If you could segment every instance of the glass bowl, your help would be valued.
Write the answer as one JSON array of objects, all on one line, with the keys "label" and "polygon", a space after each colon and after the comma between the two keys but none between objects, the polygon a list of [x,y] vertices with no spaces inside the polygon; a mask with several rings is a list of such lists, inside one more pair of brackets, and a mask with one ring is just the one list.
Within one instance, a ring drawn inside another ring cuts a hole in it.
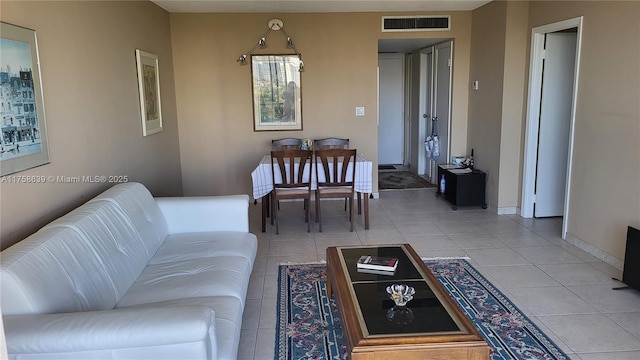
[{"label": "glass bowl", "polygon": [[413,287],[403,284],[393,284],[385,288],[390,298],[394,301],[397,306],[405,306],[409,301],[413,299],[413,295],[415,294],[415,290]]}]

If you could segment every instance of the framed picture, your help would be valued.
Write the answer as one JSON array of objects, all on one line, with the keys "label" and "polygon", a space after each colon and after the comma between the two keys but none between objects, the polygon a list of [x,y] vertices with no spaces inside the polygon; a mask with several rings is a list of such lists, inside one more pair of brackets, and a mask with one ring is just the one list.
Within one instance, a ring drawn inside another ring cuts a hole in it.
[{"label": "framed picture", "polygon": [[297,55],[252,55],[251,61],[252,65],[252,85],[253,97],[254,131],[293,130],[302,130],[301,92],[300,59]]},{"label": "framed picture", "polygon": [[158,56],[136,48],[136,58],[141,112],[143,136],[154,134],[163,131],[162,123],[161,104],[158,60]]},{"label": "framed picture", "polygon": [[0,175],[7,175],[49,163],[49,156],[42,87],[39,64],[36,34],[34,30],[0,22],[0,98],[1,108],[0,117]]}]

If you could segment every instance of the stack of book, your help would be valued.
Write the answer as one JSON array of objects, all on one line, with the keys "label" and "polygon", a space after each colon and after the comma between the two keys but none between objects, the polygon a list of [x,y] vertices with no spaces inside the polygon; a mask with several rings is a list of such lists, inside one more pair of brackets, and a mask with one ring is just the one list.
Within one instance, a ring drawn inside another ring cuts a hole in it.
[{"label": "stack of book", "polygon": [[398,259],[391,257],[380,257],[364,255],[365,256],[361,256],[357,262],[357,270],[360,272],[385,275],[393,275],[397,267],[398,263]]}]

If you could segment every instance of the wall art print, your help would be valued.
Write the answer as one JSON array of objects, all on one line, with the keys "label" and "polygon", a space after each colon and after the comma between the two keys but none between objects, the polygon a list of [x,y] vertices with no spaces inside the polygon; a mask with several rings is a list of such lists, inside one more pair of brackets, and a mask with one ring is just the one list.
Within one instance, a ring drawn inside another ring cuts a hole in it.
[{"label": "wall art print", "polygon": [[158,56],[136,48],[136,58],[141,112],[143,136],[146,136],[163,131],[161,108],[160,90]]},{"label": "wall art print", "polygon": [[301,90],[300,59],[298,55],[252,55],[251,61],[252,65],[252,80],[254,123],[254,131],[285,130],[302,130]]},{"label": "wall art print", "polygon": [[49,163],[49,157],[40,67],[36,34],[34,30],[6,23],[0,21],[0,175],[7,175]]}]

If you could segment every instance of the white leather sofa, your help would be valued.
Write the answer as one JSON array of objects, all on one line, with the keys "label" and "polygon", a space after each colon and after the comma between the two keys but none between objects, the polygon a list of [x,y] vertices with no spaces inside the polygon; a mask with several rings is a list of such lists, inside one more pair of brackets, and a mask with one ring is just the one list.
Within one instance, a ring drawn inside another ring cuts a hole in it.
[{"label": "white leather sofa", "polygon": [[257,250],[257,238],[249,232],[248,213],[249,199],[247,195],[207,197],[154,198],[142,184],[128,183],[114,186],[68,214],[50,223],[29,237],[0,253],[0,296],[9,356],[16,359],[236,359],[248,284]]}]

